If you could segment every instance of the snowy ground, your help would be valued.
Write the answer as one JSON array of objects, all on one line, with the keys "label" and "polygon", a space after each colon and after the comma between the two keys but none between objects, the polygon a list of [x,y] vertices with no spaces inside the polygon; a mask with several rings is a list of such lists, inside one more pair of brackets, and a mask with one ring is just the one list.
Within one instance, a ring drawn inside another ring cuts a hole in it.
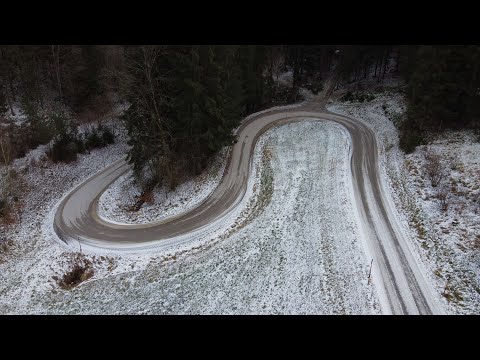
[{"label": "snowy ground", "polygon": [[[376,132],[379,142],[384,178],[391,191],[397,214],[402,220],[404,231],[416,256],[436,290],[438,297],[449,313],[479,313],[480,309],[480,243],[479,200],[480,174],[479,169],[480,145],[470,132],[448,133],[433,141],[429,147],[441,155],[443,168],[446,175],[441,185],[450,189],[448,199],[451,204],[446,212],[441,209],[440,202],[436,195],[439,191],[432,187],[426,175],[425,147],[420,147],[412,154],[406,155],[398,148],[398,132],[393,122],[398,122],[405,109],[405,103],[402,93],[391,88],[371,102],[361,103],[332,103],[327,108],[332,111],[353,116],[371,125]],[[448,278],[449,280],[446,296],[442,296]]]},{"label": "snowy ground", "polygon": [[267,313],[380,313],[375,287],[367,284],[369,260],[365,256],[358,238],[359,231],[355,223],[349,185],[349,137],[343,128],[332,123],[307,122],[287,125],[271,130],[263,136],[260,145],[256,148],[254,161],[253,194],[239,220],[232,225],[231,231],[199,249],[169,255],[165,254],[91,257],[95,267],[95,276],[71,291],[60,290],[51,277],[66,271],[69,255],[61,245],[47,238],[48,228],[42,223],[51,208],[66,191],[101,167],[100,157],[111,162],[125,150],[121,147],[98,150],[95,155],[81,157],[77,166],[63,165],[50,171],[52,176],[36,174],[30,185],[39,189],[29,197],[24,221],[27,225],[9,233],[20,244],[11,250],[11,260],[0,265],[3,276],[0,280],[0,313]]}]

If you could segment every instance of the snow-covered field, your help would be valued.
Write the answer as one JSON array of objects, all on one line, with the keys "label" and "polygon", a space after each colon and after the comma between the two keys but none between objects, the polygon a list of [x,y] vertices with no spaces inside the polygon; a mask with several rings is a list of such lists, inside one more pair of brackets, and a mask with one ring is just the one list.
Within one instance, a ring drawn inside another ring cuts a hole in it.
[{"label": "snow-covered field", "polygon": [[[228,234],[212,240],[200,249],[174,254],[165,254],[93,257],[95,276],[71,291],[60,290],[51,278],[66,270],[69,256],[60,245],[45,237],[48,232],[42,221],[50,209],[66,191],[102,166],[96,163],[106,149],[80,159],[78,166],[63,165],[56,173],[64,173],[65,183],[53,176],[41,185],[45,190],[31,197],[44,196],[41,208],[28,207],[28,223],[19,234],[10,234],[24,244],[12,249],[11,260],[0,265],[3,276],[0,281],[0,313],[285,313],[380,313],[380,308],[374,285],[367,283],[369,260],[365,256],[358,238],[359,231],[355,223],[349,185],[349,137],[343,128],[334,124],[309,121],[275,128],[265,134],[255,152],[253,195],[256,201],[248,201],[245,213]],[[120,147],[116,151],[108,150],[109,161],[122,155]]]},{"label": "snow-covered field", "polygon": [[398,147],[398,132],[393,122],[399,120],[399,115],[405,111],[405,102],[402,94],[391,89],[370,102],[362,103],[333,103],[328,106],[329,110],[351,116],[364,121],[372,126],[378,136],[384,178],[391,191],[398,217],[402,220],[403,229],[418,260],[435,289],[438,297],[449,313],[480,313],[480,245],[479,198],[480,174],[479,169],[480,145],[470,132],[447,133],[436,140],[428,147],[441,155],[445,177],[438,189],[445,186],[449,189],[448,201],[451,203],[447,211],[442,211],[437,188],[432,187],[426,175],[425,147],[419,147],[413,154],[405,155]]}]

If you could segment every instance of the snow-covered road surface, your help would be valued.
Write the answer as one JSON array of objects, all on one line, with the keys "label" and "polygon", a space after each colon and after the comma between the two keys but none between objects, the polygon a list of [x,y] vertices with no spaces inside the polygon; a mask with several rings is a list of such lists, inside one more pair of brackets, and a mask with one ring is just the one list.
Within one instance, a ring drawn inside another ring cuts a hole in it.
[{"label": "snow-covered road surface", "polygon": [[272,127],[281,124],[309,120],[331,121],[345,127],[350,137],[349,149],[351,176],[350,192],[356,208],[357,222],[361,230],[359,234],[367,257],[373,259],[373,274],[383,313],[406,314],[419,314],[442,313],[423,274],[418,267],[402,234],[390,206],[389,196],[379,174],[377,144],[373,131],[362,122],[326,111],[322,105],[307,104],[298,108],[274,111],[249,118],[238,130],[238,141],[233,148],[227,170],[220,184],[210,196],[197,207],[185,213],[150,224],[133,225],[109,223],[97,215],[98,199],[107,186],[129,169],[124,160],[120,160],[77,187],[61,201],[55,215],[54,230],[64,242],[76,244],[79,240],[84,247],[98,250],[105,249],[131,252],[152,249],[165,249],[187,244],[201,238],[207,238],[230,226],[245,203],[254,150],[258,137]]}]

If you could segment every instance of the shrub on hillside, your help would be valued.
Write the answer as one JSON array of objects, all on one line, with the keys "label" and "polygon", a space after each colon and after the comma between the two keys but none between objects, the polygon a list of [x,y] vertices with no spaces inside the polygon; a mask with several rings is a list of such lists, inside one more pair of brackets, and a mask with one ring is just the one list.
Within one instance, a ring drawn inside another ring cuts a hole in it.
[{"label": "shrub on hillside", "polygon": [[60,138],[54,142],[51,147],[48,153],[49,158],[54,162],[68,162],[75,161],[77,158],[78,148],[77,143],[75,139],[65,138]]},{"label": "shrub on hillside", "polygon": [[85,143],[85,148],[88,150],[104,146],[103,140],[101,136],[96,129],[94,129],[90,132],[86,131],[84,135]]},{"label": "shrub on hillside", "polygon": [[425,144],[425,138],[426,134],[411,118],[407,117],[400,123],[400,134],[399,145],[402,150],[407,154],[411,153],[415,151],[416,147],[420,145]]},{"label": "shrub on hillside", "polygon": [[85,258],[83,254],[77,253],[73,259],[70,265],[70,269],[64,273],[61,277],[54,276],[53,278],[62,289],[68,290],[91,278],[94,274],[91,261]]},{"label": "shrub on hillside", "polygon": [[77,160],[77,154],[84,151],[84,146],[82,141],[78,134],[76,126],[73,123],[70,117],[62,109],[58,109],[52,112],[51,119],[55,125],[55,135],[49,151],[47,153],[51,160],[55,162],[69,162]]},{"label": "shrub on hillside", "polygon": [[407,154],[414,152],[417,146],[422,145],[424,142],[424,135],[421,133],[402,131],[401,134],[399,144],[400,148]]},{"label": "shrub on hillside", "polygon": [[111,128],[103,127],[102,128],[102,137],[103,141],[106,145],[111,144],[112,144],[115,142],[115,138],[113,132],[109,129]]},{"label": "shrub on hillside", "polygon": [[85,143],[85,148],[90,151],[91,149],[104,147],[110,144],[114,143],[114,135],[112,131],[107,127],[98,124],[97,128],[90,129],[92,131],[86,131],[84,135]]},{"label": "shrub on hillside", "polygon": [[369,102],[375,99],[374,95],[369,93],[357,92],[348,91],[341,99],[342,101],[349,102]]},{"label": "shrub on hillside", "polygon": [[435,152],[430,149],[429,148],[425,154],[426,166],[426,171],[429,178],[433,187],[437,187],[445,176],[445,171],[441,162],[441,159],[439,154]]}]

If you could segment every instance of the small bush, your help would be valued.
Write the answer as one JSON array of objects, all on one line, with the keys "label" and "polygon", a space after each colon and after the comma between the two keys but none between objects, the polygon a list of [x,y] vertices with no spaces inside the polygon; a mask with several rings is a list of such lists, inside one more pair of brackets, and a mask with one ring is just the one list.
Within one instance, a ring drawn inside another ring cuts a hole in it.
[{"label": "small bush", "polygon": [[73,260],[70,269],[60,278],[56,276],[53,277],[61,288],[67,290],[71,289],[76,286],[80,284],[80,283],[89,279],[94,275],[94,271],[92,267],[92,263],[88,260],[81,254],[77,253]]},{"label": "small bush", "polygon": [[96,148],[103,147],[104,143],[102,138],[95,129],[92,132],[87,134],[85,138],[85,147],[88,151],[89,150]]},{"label": "small bush", "polygon": [[28,146],[31,149],[35,148],[39,145],[46,144],[52,140],[53,136],[53,131],[47,122],[43,118],[35,122],[30,124],[30,138]]},{"label": "small bush", "polygon": [[55,136],[51,147],[47,154],[53,162],[67,162],[76,161],[78,153],[83,151],[84,147],[81,139],[78,135],[77,128],[73,123],[71,119],[65,111],[61,109],[57,109],[51,113],[51,120],[55,125]]},{"label": "small bush", "polygon": [[369,102],[375,99],[375,95],[368,93],[356,92],[348,91],[341,99],[342,101],[355,102]]},{"label": "small bush", "polygon": [[449,191],[448,187],[444,186],[441,188],[440,188],[437,194],[437,198],[438,198],[440,202],[441,210],[445,212],[448,210],[449,204]]},{"label": "small bush", "polygon": [[426,167],[427,174],[430,180],[433,187],[437,187],[440,183],[444,177],[445,173],[440,160],[440,155],[436,153],[429,149],[425,154],[425,158],[427,162]]},{"label": "small bush", "polygon": [[91,149],[104,147],[110,144],[114,143],[114,135],[112,131],[108,128],[100,125],[96,128],[92,128],[91,132],[86,132],[84,136],[85,140],[85,148],[90,151]]},{"label": "small bush", "polygon": [[79,150],[76,139],[70,139],[66,138],[64,139],[60,139],[54,142],[51,148],[48,152],[49,158],[54,162],[66,162],[66,163],[74,161],[77,159],[77,154]]},{"label": "small bush", "polygon": [[102,136],[103,142],[106,144],[112,144],[115,142],[115,138],[113,132],[108,128],[104,127],[103,129]]},{"label": "small bush", "polygon": [[82,154],[85,153],[86,149],[85,143],[84,142],[81,137],[79,137],[75,139],[75,143],[77,148],[78,153]]},{"label": "small bush", "polygon": [[290,104],[297,101],[301,101],[304,99],[300,93],[298,88],[294,89],[284,84],[279,83],[275,83],[272,87],[270,91],[271,91],[271,101],[268,107],[273,106],[279,106],[283,105]]},{"label": "small bush", "polygon": [[424,142],[424,135],[421,133],[417,133],[410,131],[402,131],[401,134],[399,144],[400,148],[407,154],[414,152],[417,146],[422,145]]}]

